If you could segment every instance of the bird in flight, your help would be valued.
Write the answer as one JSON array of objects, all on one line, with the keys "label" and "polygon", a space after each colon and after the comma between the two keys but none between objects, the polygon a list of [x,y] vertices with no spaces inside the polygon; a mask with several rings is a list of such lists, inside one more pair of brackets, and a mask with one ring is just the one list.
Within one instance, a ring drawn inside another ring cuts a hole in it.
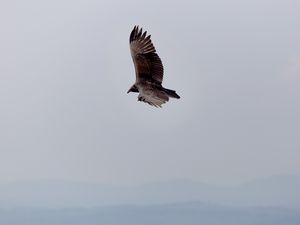
[{"label": "bird in flight", "polygon": [[159,56],[157,55],[156,50],[151,40],[151,35],[147,36],[147,32],[143,32],[138,26],[135,26],[132,31],[130,35],[129,41],[131,54],[133,61],[135,69],[136,76],[136,80],[127,93],[132,92],[139,92],[138,101],[142,101],[152,106],[159,107],[168,101],[170,97],[179,99],[181,97],[173,90],[167,89],[162,86],[163,76],[164,71],[162,62]]}]

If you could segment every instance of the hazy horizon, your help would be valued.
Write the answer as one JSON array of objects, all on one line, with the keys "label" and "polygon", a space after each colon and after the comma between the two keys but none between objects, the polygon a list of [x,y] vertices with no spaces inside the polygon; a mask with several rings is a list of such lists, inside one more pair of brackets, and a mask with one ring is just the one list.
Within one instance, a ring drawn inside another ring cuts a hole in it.
[{"label": "hazy horizon", "polygon": [[209,185],[223,187],[235,187],[247,184],[254,182],[266,180],[270,179],[293,178],[300,178],[300,173],[296,174],[281,174],[266,176],[258,176],[254,178],[237,182],[232,182],[228,183],[224,182],[210,182],[203,180],[199,180],[183,177],[164,179],[159,179],[146,181],[142,181],[134,183],[121,182],[103,182],[95,180],[83,179],[56,178],[44,178],[22,179],[14,180],[2,182],[0,180],[0,185],[2,185],[32,182],[34,183],[45,182],[61,182],[80,183],[106,185],[114,187],[128,187],[126,188],[143,186],[145,185],[160,184],[172,182],[187,182]]},{"label": "hazy horizon", "polygon": [[241,208],[248,207],[258,207],[290,209],[300,210],[300,198],[299,194],[300,184],[300,175],[298,176],[287,176],[269,177],[264,179],[260,179],[234,186],[223,186],[185,180],[180,180],[166,181],[129,186],[123,185],[115,185],[85,182],[56,180],[47,180],[31,181],[0,184],[0,209],[8,209],[29,208],[44,209],[48,208],[55,209],[67,209],[105,207],[126,205],[147,206],[163,204],[165,205],[169,204],[180,203],[180,204],[197,202],[209,206],[209,205]]}]

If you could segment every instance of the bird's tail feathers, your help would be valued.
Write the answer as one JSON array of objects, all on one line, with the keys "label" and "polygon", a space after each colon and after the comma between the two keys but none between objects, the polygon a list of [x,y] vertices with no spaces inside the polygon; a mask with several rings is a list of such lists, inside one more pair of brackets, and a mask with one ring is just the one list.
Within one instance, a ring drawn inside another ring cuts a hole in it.
[{"label": "bird's tail feathers", "polygon": [[170,97],[179,99],[180,97],[176,92],[176,91],[164,88],[163,87],[163,91]]}]

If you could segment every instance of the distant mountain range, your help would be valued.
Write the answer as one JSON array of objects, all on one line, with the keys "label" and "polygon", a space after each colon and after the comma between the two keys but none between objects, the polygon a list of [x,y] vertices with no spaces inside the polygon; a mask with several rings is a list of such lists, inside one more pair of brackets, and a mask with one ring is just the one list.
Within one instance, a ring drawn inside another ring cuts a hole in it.
[{"label": "distant mountain range", "polygon": [[0,210],[0,224],[7,225],[201,225],[199,224],[208,225],[300,225],[300,210],[277,208],[245,207],[228,207],[196,202],[187,202],[185,203],[154,205],[142,206],[134,205],[112,206],[91,208],[63,209],[31,209],[25,208]]},{"label": "distant mountain range", "polygon": [[225,187],[210,185],[202,183],[184,180],[180,180],[147,184],[134,187],[120,187],[114,186],[80,182],[53,181],[36,181],[20,182],[0,185],[0,208],[4,209],[25,207],[34,208],[80,208],[130,204],[141,205],[166,204],[172,204],[180,202],[203,202],[211,204],[225,205],[232,207],[280,207],[300,209],[300,176],[274,176],[231,187]]}]

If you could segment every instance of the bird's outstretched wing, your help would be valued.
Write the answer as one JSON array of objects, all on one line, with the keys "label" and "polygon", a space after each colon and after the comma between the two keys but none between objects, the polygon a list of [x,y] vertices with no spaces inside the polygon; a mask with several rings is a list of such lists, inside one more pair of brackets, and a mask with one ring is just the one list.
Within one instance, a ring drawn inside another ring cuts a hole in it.
[{"label": "bird's outstretched wing", "polygon": [[135,26],[130,35],[129,41],[130,45],[131,54],[135,66],[136,76],[137,81],[144,79],[152,82],[160,84],[162,83],[164,70],[161,60],[157,54],[154,46],[151,40],[151,35],[147,36],[147,32],[143,32],[138,26]]}]

